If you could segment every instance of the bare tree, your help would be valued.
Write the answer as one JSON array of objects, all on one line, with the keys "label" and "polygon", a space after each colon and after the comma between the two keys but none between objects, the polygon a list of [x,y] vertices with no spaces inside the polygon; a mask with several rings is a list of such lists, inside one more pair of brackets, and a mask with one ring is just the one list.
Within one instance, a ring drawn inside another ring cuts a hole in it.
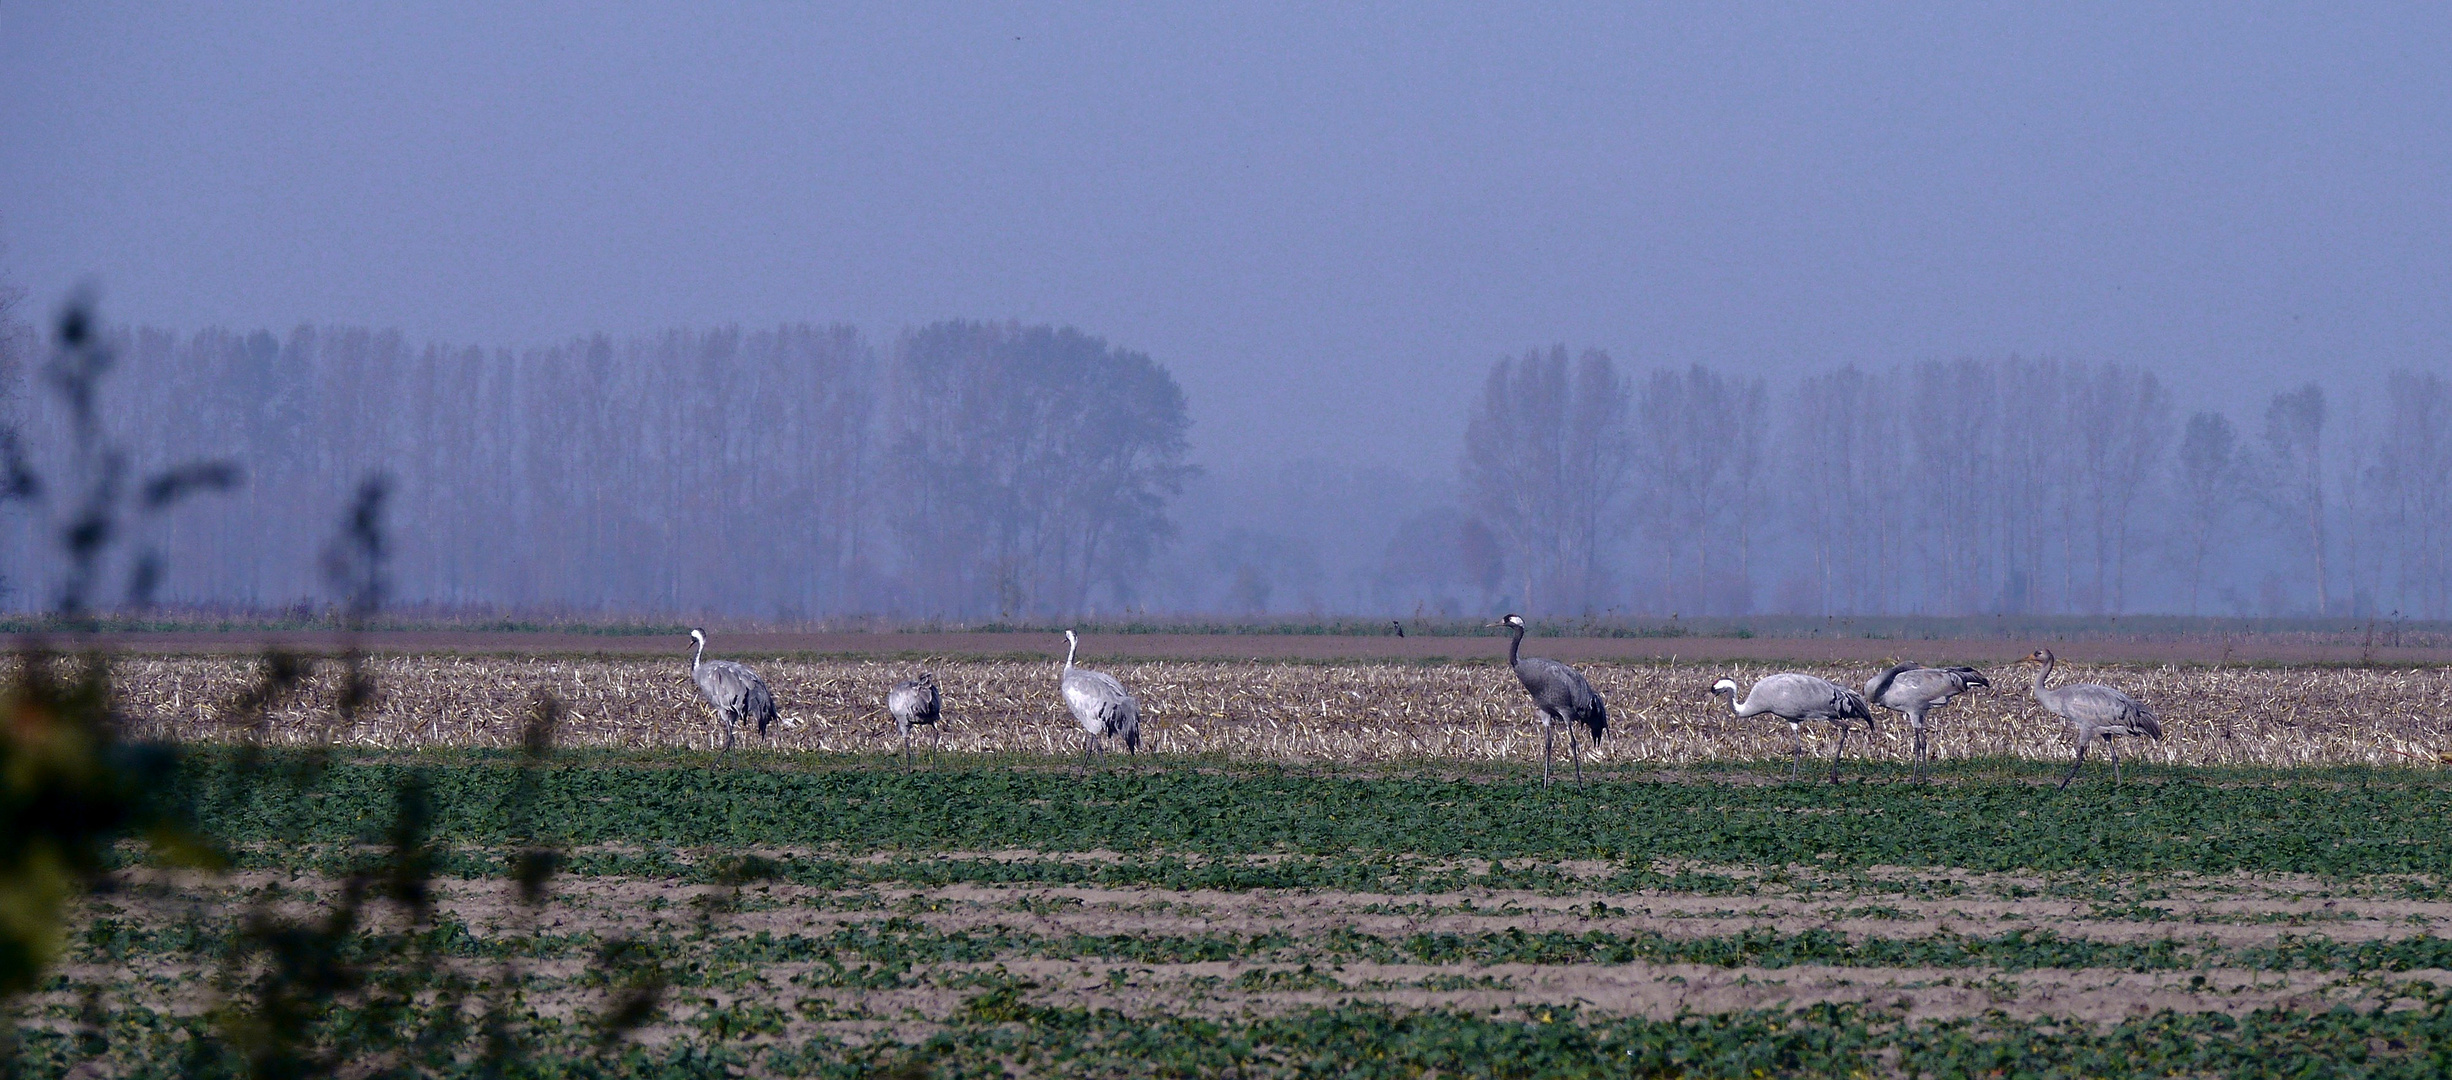
[{"label": "bare tree", "polygon": [[1174,528],[1164,509],[1187,477],[1188,413],[1181,389],[1168,372],[1144,354],[1118,349],[1071,328],[948,322],[906,334],[896,360],[893,450],[899,481],[892,520],[906,559],[906,575],[925,610],[938,613],[1054,614],[1087,611],[1096,589],[1120,607],[1134,601],[1136,576]]},{"label": "bare tree", "polygon": [[2331,613],[2326,535],[2326,503],[2323,472],[2323,435],[2327,414],[2326,397],[2321,386],[2311,381],[2298,389],[2274,395],[2265,416],[2264,442],[2275,472],[2274,483],[2266,489],[2267,504],[2285,520],[2298,522],[2312,570],[2318,615]]},{"label": "bare tree", "polygon": [[1602,562],[1621,531],[1631,474],[1625,446],[1626,388],[1605,353],[1587,351],[1578,361],[1571,379],[1565,346],[1495,363],[1469,419],[1461,471],[1468,507],[1503,536],[1515,565],[1526,611],[1590,610],[1606,588]]},{"label": "bare tree", "polygon": [[2437,374],[2396,371],[2389,376],[2385,430],[2369,475],[2381,502],[2380,515],[2391,529],[2396,568],[2395,591],[2401,605],[2435,619],[2452,617],[2452,560],[2448,560],[2446,546],[2452,543],[2452,386]]},{"label": "bare tree", "polygon": [[2207,558],[2244,492],[2235,427],[2219,412],[2197,412],[2190,417],[2178,452],[2175,481],[2179,493],[2183,557],[2188,568],[2187,611],[2191,616],[2198,614]]},{"label": "bare tree", "polygon": [[2098,612],[2124,613],[2127,605],[2126,573],[2137,500],[2158,473],[2171,439],[2172,407],[2169,393],[2153,374],[2107,363],[2082,380],[2080,442],[2093,539],[2094,578],[2090,606]]}]

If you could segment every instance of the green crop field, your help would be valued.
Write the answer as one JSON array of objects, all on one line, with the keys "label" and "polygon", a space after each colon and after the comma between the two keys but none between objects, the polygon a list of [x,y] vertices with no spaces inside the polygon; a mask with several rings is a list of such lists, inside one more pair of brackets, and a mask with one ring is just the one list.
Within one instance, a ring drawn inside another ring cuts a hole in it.
[{"label": "green crop field", "polygon": [[[1159,758],[1081,769],[1039,757],[952,755],[910,770],[882,756],[567,750],[533,771],[506,750],[345,751],[329,758],[220,749],[190,754],[157,791],[227,845],[234,863],[215,875],[150,868],[130,844],[110,890],[82,906],[63,962],[18,1029],[22,1061],[37,1075],[137,1076],[244,1072],[229,1043],[202,1038],[251,975],[227,960],[254,920],[313,915],[345,891],[389,888],[366,870],[416,806],[423,899],[369,905],[357,945],[419,958],[380,1016],[363,988],[333,990],[320,1037],[418,1020],[445,1043],[396,1051],[390,1067],[528,1075],[1829,1076],[2441,1076],[2452,1070],[2451,778],[2438,769],[2137,767],[2116,787],[2104,773],[2055,793],[2053,762],[1948,762],[1935,784],[1787,782],[1784,763],[1701,766],[1681,774],[1543,787],[1519,766],[1241,767]],[[643,972],[653,973],[654,1015],[613,1041],[595,1033]],[[515,1024],[442,1023],[481,996]],[[558,852],[558,872],[523,899],[533,849]],[[488,1030],[518,1031],[516,1055],[484,1056]]]}]

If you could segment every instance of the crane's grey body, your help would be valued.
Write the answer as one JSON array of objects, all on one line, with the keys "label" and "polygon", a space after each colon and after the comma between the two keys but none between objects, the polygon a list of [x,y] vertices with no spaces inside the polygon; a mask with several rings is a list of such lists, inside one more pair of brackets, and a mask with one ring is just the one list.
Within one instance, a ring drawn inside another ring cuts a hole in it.
[{"label": "crane's grey body", "polygon": [[2115,783],[2120,777],[2116,739],[2144,735],[2160,741],[2163,733],[2158,718],[2149,708],[2123,692],[2098,684],[2080,683],[2049,690],[2045,684],[2057,660],[2049,649],[2038,649],[2023,661],[2041,664],[2033,684],[2033,694],[2038,703],[2062,718],[2077,739],[2077,749],[2071,768],[2058,787],[2063,790],[2077,774],[2090,743],[2102,739],[2115,767]]},{"label": "crane's grey body", "polygon": [[[941,743],[941,729],[937,726],[940,718],[941,695],[933,672],[922,672],[918,678],[899,682],[892,687],[887,697],[888,710],[895,720],[902,739],[906,767],[911,763],[911,728],[918,726],[930,727],[934,743]],[[932,744],[932,756],[937,747]]]},{"label": "crane's grey body", "polygon": [[1818,677],[1796,673],[1779,673],[1759,679],[1740,699],[1735,681],[1723,678],[1713,685],[1711,693],[1728,695],[1736,716],[1749,717],[1768,713],[1789,721],[1796,744],[1792,757],[1792,780],[1799,775],[1804,748],[1801,733],[1804,722],[1826,721],[1839,728],[1840,738],[1834,753],[1831,781],[1836,783],[1851,720],[1863,720],[1871,737],[1876,724],[1863,696],[1854,690]]},{"label": "crane's grey body", "polygon": [[1576,782],[1581,784],[1579,730],[1588,731],[1597,746],[1609,727],[1605,701],[1574,668],[1551,659],[1520,656],[1520,647],[1528,628],[1520,615],[1508,614],[1497,625],[1507,626],[1511,632],[1509,664],[1538,708],[1544,729],[1544,783],[1550,783],[1555,731],[1563,725],[1570,735],[1570,749]]},{"label": "crane's grey body", "polygon": [[718,712],[723,728],[725,749],[734,747],[736,724],[754,719],[760,736],[766,735],[770,724],[778,718],[778,710],[770,689],[762,678],[741,664],[725,660],[703,661],[706,639],[703,630],[695,628],[689,634],[696,643],[690,675],[706,701]]},{"label": "crane's grey body", "polygon": [[1140,711],[1137,701],[1116,679],[1105,673],[1074,666],[1078,642],[1075,633],[1069,629],[1065,632],[1068,642],[1068,651],[1060,682],[1060,689],[1068,707],[1085,731],[1084,760],[1108,738],[1121,738],[1129,752],[1138,753]]},{"label": "crane's grey body", "polygon": [[1978,686],[1990,687],[1989,680],[1973,667],[1957,666],[1934,668],[1907,661],[1887,669],[1865,684],[1863,695],[1867,702],[1906,716],[1913,732],[1915,761],[1911,777],[1920,781],[1922,769],[1929,758],[1926,730],[1927,711],[1946,705],[1956,696]]}]

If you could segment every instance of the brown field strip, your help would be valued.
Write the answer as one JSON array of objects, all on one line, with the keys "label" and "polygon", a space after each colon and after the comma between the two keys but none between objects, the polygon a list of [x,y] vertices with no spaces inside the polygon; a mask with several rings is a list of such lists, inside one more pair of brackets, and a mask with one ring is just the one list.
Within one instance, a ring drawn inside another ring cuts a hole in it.
[{"label": "brown field strip", "polygon": [[[1527,652],[1574,662],[1746,661],[1878,665],[1903,656],[1935,663],[2006,664],[2040,645],[2052,645],[2072,659],[2133,665],[2198,664],[2407,666],[2452,664],[2452,647],[2347,644],[2336,636],[2276,634],[2144,640],[2090,639],[2078,646],[2021,637],[1911,639],[1847,636],[1764,638],[1710,637],[1537,637],[1528,641]],[[1486,637],[1309,634],[1093,633],[1083,636],[1084,659],[1386,662],[1491,662],[1505,657],[1506,641],[1494,632]],[[1009,659],[1037,655],[1060,661],[1065,643],[1058,632],[827,632],[747,631],[716,633],[712,655],[736,658],[800,657]],[[543,657],[686,656],[689,645],[684,635],[425,630],[371,632],[355,639],[360,648],[376,654]],[[269,646],[316,652],[334,652],[341,640],[331,632],[234,631],[230,632],[114,632],[91,640],[117,651],[157,655],[254,654]]]}]

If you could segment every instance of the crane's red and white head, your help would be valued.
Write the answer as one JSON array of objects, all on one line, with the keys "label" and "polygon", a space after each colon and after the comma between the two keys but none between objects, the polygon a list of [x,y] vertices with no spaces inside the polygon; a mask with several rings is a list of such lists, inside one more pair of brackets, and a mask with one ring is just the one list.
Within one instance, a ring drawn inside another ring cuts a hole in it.
[{"label": "crane's red and white head", "polygon": [[1527,624],[1519,614],[1508,613],[1501,620],[1485,625],[1494,627],[1501,626],[1516,628],[1523,628]]},{"label": "crane's red and white head", "polygon": [[2055,661],[2054,654],[2048,649],[2037,649],[2021,660],[2021,663],[2049,664]]},{"label": "crane's red and white head", "polygon": [[694,642],[701,646],[705,644],[705,635],[702,628],[692,628],[689,632],[688,636],[692,638]]},{"label": "crane's red and white head", "polygon": [[1738,685],[1732,680],[1725,677],[1715,682],[1709,690],[1712,695],[1726,694],[1733,698],[1738,693]]}]

